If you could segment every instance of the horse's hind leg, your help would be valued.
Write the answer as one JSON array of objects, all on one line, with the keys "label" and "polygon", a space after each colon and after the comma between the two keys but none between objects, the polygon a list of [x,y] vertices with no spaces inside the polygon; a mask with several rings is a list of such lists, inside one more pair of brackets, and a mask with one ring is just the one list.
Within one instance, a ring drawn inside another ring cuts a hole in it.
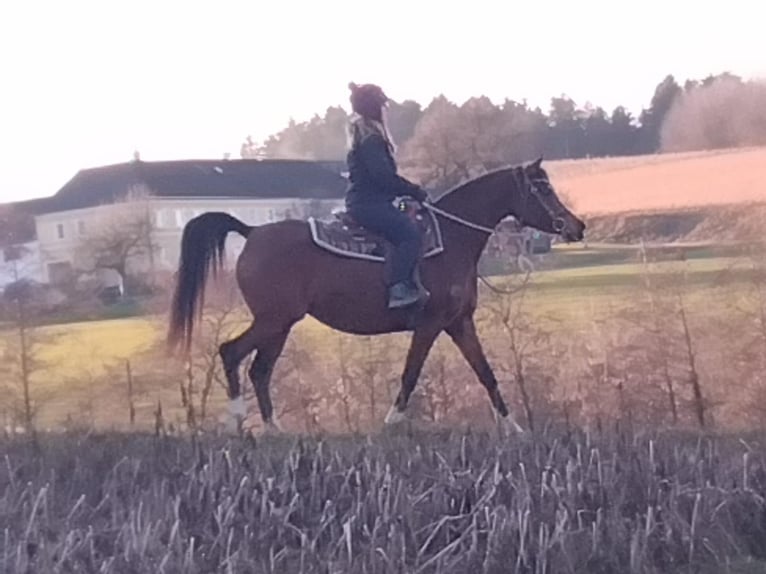
[{"label": "horse's hind leg", "polygon": [[274,418],[269,386],[275,365],[284,347],[289,333],[289,329],[275,336],[258,345],[257,355],[250,367],[248,374],[253,384],[263,422],[270,429],[278,429]]},{"label": "horse's hind leg", "polygon": [[228,393],[230,401],[230,414],[237,419],[244,419],[246,415],[246,409],[244,401],[241,395],[241,390],[239,378],[239,367],[241,363],[256,347],[258,343],[258,334],[256,324],[252,323],[245,331],[238,336],[220,345],[219,354],[223,363],[224,371],[228,386]]},{"label": "horse's hind leg", "polygon": [[286,326],[262,319],[252,323],[249,328],[237,337],[221,345],[220,353],[229,390],[231,416],[240,421],[246,417],[246,406],[242,397],[239,376],[239,365],[253,350],[257,349],[257,354],[249,371],[249,376],[253,382],[264,422],[269,423],[272,415],[271,401],[268,395],[268,387],[274,365],[283,348],[293,323],[292,321]]}]

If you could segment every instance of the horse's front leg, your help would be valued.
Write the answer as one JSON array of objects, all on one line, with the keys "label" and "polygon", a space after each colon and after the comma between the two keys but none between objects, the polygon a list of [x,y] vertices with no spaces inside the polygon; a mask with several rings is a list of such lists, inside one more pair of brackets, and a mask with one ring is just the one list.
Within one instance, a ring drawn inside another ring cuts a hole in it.
[{"label": "horse's front leg", "polygon": [[506,404],[500,392],[498,383],[490,365],[485,355],[477,334],[472,316],[463,316],[445,329],[474,371],[487,391],[497,417],[506,430],[524,433],[522,427],[518,424],[510,413]]},{"label": "horse's front leg", "polygon": [[401,381],[401,388],[394,403],[390,409],[385,419],[385,424],[392,424],[400,422],[405,419],[405,411],[410,397],[415,387],[425,361],[434,342],[442,329],[433,325],[421,325],[413,333]]}]

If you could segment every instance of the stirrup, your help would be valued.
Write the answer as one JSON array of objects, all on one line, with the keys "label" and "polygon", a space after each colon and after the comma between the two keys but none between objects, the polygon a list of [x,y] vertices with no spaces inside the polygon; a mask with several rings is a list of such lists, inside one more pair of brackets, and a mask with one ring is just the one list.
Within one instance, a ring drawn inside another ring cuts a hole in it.
[{"label": "stirrup", "polygon": [[392,287],[389,291],[388,309],[396,309],[404,307],[408,307],[424,300],[425,293],[416,286],[414,285],[402,285],[409,288],[409,292],[395,297],[392,291],[394,291],[401,283]]}]

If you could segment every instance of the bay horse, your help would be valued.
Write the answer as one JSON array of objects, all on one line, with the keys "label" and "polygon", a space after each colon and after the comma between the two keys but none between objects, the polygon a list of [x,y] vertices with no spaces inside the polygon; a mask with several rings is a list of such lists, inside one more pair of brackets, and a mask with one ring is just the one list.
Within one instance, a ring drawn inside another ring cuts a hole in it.
[{"label": "bay horse", "polygon": [[520,224],[560,236],[565,242],[582,241],[586,225],[559,200],[540,158],[532,162],[491,171],[459,185],[424,207],[435,212],[440,222],[444,251],[420,261],[420,281],[431,294],[414,327],[410,326],[407,309],[388,310],[383,263],[336,255],[314,244],[307,221],[285,220],[252,227],[225,213],[206,212],[189,221],[183,230],[180,258],[169,323],[168,342],[171,349],[183,343],[188,353],[196,315],[201,313],[207,276],[223,266],[226,237],[231,231],[247,238],[235,267],[237,284],[254,320],[241,334],[219,346],[228,386],[231,414],[240,420],[247,415],[240,388],[239,365],[253,350],[257,353],[247,374],[253,384],[262,419],[267,429],[276,429],[269,387],[272,373],[293,326],[308,314],[331,328],[350,334],[369,335],[413,331],[397,397],[384,420],[388,424],[401,421],[429,351],[443,330],[452,339],[487,391],[497,419],[509,430],[524,432],[511,415],[499,389],[498,382],[481,346],[473,316],[477,306],[477,266],[481,253],[498,222],[512,215]]}]

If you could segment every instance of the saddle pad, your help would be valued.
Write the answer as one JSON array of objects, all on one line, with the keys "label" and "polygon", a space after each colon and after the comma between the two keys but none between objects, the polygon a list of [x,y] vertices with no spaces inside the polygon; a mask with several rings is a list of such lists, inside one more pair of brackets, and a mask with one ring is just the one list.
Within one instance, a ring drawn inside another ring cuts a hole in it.
[{"label": "saddle pad", "polygon": [[[337,218],[329,220],[319,220],[313,217],[309,217],[308,222],[313,240],[316,245],[335,254],[348,257],[380,262],[384,262],[388,242],[381,237],[360,227],[349,227],[344,222]],[[415,221],[419,228],[423,239],[422,254],[423,258],[434,256],[440,253],[444,250],[440,227],[438,221],[432,212],[427,211],[419,216]]]}]

